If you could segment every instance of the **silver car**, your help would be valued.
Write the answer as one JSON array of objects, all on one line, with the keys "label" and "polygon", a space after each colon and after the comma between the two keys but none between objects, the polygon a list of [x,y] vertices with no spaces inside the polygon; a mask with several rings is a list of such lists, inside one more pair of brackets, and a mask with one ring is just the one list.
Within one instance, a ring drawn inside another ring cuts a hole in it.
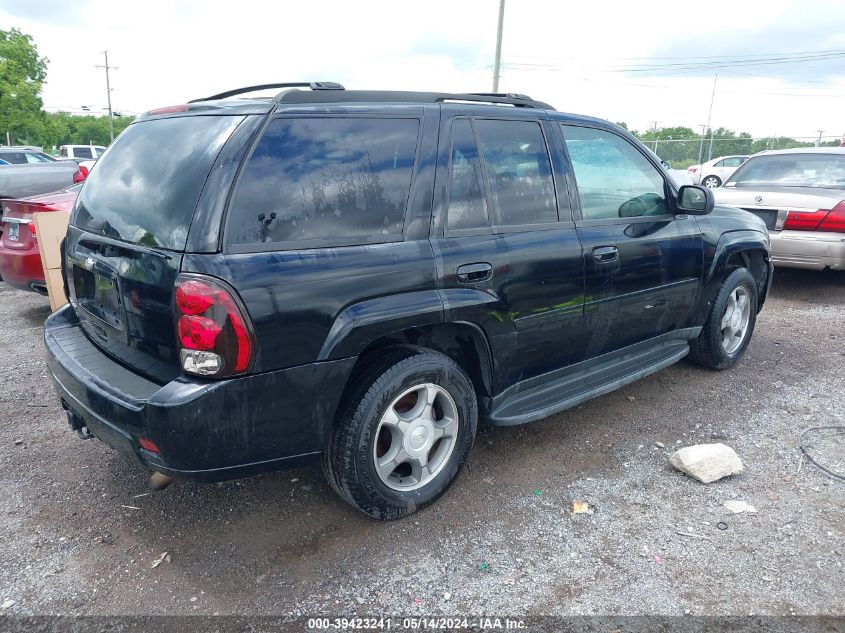
[{"label": "silver car", "polygon": [[717,203],[739,207],[764,219],[770,233],[772,261],[779,266],[820,270],[824,269],[845,270],[845,148],[826,147],[765,151],[750,157],[720,188],[712,190]]}]

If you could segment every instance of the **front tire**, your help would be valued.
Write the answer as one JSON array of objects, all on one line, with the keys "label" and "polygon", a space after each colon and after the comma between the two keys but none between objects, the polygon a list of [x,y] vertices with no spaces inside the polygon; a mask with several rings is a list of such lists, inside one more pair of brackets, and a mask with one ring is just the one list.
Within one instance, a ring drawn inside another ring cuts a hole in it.
[{"label": "front tire", "polygon": [[472,383],[463,370],[451,359],[434,351],[394,347],[367,363],[351,385],[329,437],[323,460],[323,470],[328,481],[341,498],[368,515],[381,520],[393,520],[410,514],[433,502],[451,486],[466,461],[474,440],[477,423],[477,402]]},{"label": "front tire", "polygon": [[694,363],[716,370],[722,370],[734,366],[744,353],[751,339],[756,321],[758,296],[755,279],[746,268],[737,268],[728,275],[711,307],[709,316],[699,336],[690,343],[690,358]]}]

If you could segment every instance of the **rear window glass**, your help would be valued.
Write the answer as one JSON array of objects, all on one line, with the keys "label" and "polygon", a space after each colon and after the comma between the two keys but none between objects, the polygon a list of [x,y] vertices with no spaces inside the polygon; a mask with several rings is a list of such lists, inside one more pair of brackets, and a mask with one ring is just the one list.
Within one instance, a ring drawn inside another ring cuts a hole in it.
[{"label": "rear window glass", "polygon": [[725,186],[755,186],[766,185],[808,187],[839,188],[845,186],[845,154],[812,154],[790,153],[778,155],[759,156],[746,161],[743,165],[727,182]]},{"label": "rear window glass", "polygon": [[325,243],[349,244],[382,241],[401,236],[415,158],[419,123],[417,119],[340,117],[304,118],[277,118],[269,126],[245,168],[230,206],[227,239],[230,244],[270,242],[319,245]]},{"label": "rear window glass", "polygon": [[116,139],[109,152],[99,159],[96,169],[92,170],[78,199],[71,222],[77,227],[125,241],[173,250],[183,250],[194,211],[204,184],[215,159],[227,139],[242,120],[243,116],[187,116],[145,121],[131,125]]},{"label": "rear window glass", "polygon": [[92,151],[90,147],[78,147],[74,149],[74,158],[93,158]]}]

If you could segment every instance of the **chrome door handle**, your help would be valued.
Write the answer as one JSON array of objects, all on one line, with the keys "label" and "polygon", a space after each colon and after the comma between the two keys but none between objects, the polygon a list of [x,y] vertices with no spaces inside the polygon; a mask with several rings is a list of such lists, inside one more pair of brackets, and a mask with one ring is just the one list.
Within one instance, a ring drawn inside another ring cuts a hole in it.
[{"label": "chrome door handle", "polygon": [[612,246],[603,246],[594,248],[592,252],[593,258],[597,263],[608,263],[616,261],[619,257],[618,247]]}]

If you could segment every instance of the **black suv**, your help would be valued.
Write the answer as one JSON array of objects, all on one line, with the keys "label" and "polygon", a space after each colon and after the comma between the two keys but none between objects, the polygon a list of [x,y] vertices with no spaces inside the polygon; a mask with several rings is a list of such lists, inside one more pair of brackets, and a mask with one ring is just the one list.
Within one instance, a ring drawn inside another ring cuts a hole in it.
[{"label": "black suv", "polygon": [[[64,268],[71,303],[49,317],[45,330],[48,363],[72,429],[100,439],[170,477],[211,481],[300,465],[321,459],[328,481],[342,498],[373,517],[391,520],[431,503],[452,484],[468,457],[479,419],[494,425],[515,425],[549,416],[670,365],[686,356],[714,370],[732,366],[745,351],[772,278],[767,229],[759,218],[737,209],[714,207],[710,190],[688,186],[677,189],[653,154],[623,129],[602,120],[565,114],[523,95],[347,91],[335,83],[255,86],[147,113],[124,131],[100,160],[81,190],[66,238]],[[290,88],[272,98],[228,99],[267,86]]]}]

